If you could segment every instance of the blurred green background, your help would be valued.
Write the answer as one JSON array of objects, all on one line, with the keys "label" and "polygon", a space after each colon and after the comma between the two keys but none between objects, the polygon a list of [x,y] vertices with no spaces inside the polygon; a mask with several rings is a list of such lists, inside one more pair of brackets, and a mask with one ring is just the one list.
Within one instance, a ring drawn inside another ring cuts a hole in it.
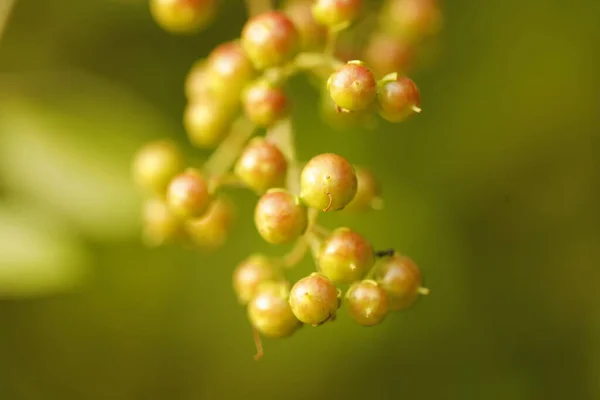
[{"label": "blurred green background", "polygon": [[[233,266],[252,251],[282,254],[286,249],[269,247],[260,240],[252,224],[253,195],[240,191],[232,192],[240,207],[237,228],[226,248],[210,255],[177,248],[145,249],[140,242],[140,199],[129,177],[131,156],[147,140],[168,136],[179,142],[192,158],[205,159],[209,153],[190,148],[180,122],[185,101],[181,84],[191,64],[219,43],[237,36],[246,17],[242,1],[228,1],[214,25],[200,35],[185,38],[167,35],[154,24],[143,0],[19,0],[0,46],[0,400],[67,399],[349,399],[600,399],[600,228],[600,23],[599,3],[595,0],[465,1],[444,1],[446,25],[441,37],[441,54],[435,65],[412,75],[422,91],[424,113],[402,125],[382,124],[377,131],[332,131],[316,117],[317,93],[302,83],[294,93],[299,155],[305,159],[320,152],[336,151],[357,163],[371,166],[383,183],[386,209],[363,216],[334,215],[324,219],[329,227],[345,224],[365,233],[378,248],[396,247],[417,260],[433,293],[410,310],[390,317],[381,327],[361,328],[352,323],[343,311],[336,323],[301,331],[288,340],[265,340],[266,357],[256,363],[250,327],[230,287]],[[297,270],[299,277],[314,268],[308,258]]]}]

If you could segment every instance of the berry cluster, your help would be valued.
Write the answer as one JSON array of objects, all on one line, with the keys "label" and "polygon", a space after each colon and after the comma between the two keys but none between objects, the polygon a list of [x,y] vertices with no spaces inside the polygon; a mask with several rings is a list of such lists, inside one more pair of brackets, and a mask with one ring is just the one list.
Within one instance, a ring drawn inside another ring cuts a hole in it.
[{"label": "berry cluster", "polygon": [[[238,39],[218,45],[208,56],[193,65],[185,82],[185,93],[188,101],[183,120],[190,142],[198,148],[215,150],[202,166],[188,166],[176,144],[166,140],[147,143],[135,156],[133,171],[136,182],[148,195],[144,211],[144,238],[150,246],[176,241],[206,249],[217,249],[224,245],[235,220],[234,204],[225,193],[229,186],[246,187],[258,196],[253,218],[258,234],[272,245],[294,244],[291,251],[282,258],[253,253],[233,270],[233,286],[239,300],[246,308],[261,353],[260,334],[271,337],[287,337],[305,324],[318,326],[334,319],[341,305],[359,325],[372,326],[381,323],[390,312],[407,308],[422,294],[426,294],[418,267],[411,259],[392,250],[377,251],[367,239],[350,228],[340,227],[330,231],[317,222],[321,212],[364,212],[381,207],[380,186],[368,168],[357,166],[335,153],[320,154],[302,164],[296,158],[290,113],[292,100],[286,86],[290,77],[303,73],[314,79],[322,89],[323,99],[340,118],[355,121],[378,115],[389,122],[401,122],[420,111],[420,95],[416,84],[405,75],[408,60],[420,43],[437,32],[441,20],[438,6],[434,0],[387,0],[380,9],[372,9],[360,0],[289,0],[278,10],[271,9],[270,1],[247,1],[253,11],[261,4],[268,6],[250,17],[243,27]],[[152,13],[160,26],[173,33],[196,33],[210,22],[219,8],[217,0],[150,0]],[[339,56],[338,38],[370,19],[369,34],[363,53],[366,61],[344,60]],[[298,264],[308,252],[312,253],[317,270],[292,284],[284,276],[285,270]]]}]

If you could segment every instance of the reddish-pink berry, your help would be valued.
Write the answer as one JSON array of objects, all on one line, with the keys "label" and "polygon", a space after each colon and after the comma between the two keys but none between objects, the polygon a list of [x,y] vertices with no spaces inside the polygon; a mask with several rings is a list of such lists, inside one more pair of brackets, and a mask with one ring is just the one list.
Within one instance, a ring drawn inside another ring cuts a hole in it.
[{"label": "reddish-pink berry", "polygon": [[278,338],[288,337],[299,328],[301,324],[292,312],[288,300],[289,288],[285,283],[275,282],[264,282],[258,288],[255,294],[248,305],[248,317],[251,323],[258,331],[266,336]]},{"label": "reddish-pink berry", "polygon": [[316,0],[313,7],[313,13],[315,20],[322,24],[332,28],[354,22],[359,16],[362,9],[363,1],[361,0]]},{"label": "reddish-pink berry", "polygon": [[301,173],[301,190],[300,197],[304,203],[311,207],[326,211],[342,210],[355,196],[357,189],[357,179],[355,171],[352,165],[344,158],[336,154],[330,153],[326,153],[314,157],[306,164]]},{"label": "reddish-pink berry", "polygon": [[351,318],[359,324],[365,326],[373,326],[383,322],[389,311],[389,300],[387,292],[380,287],[375,281],[369,280],[364,280],[353,284],[346,293],[345,298],[346,307]]},{"label": "reddish-pink berry", "polygon": [[202,216],[207,210],[211,201],[207,182],[200,172],[194,169],[190,168],[176,176],[171,182],[167,190],[167,203],[171,211],[178,216],[186,218],[196,218]]},{"label": "reddish-pink berry", "polygon": [[366,109],[372,105],[376,98],[377,94],[377,82],[375,76],[372,71],[359,61],[350,61],[332,74],[328,80],[327,85],[330,95],[338,107],[352,111],[358,111]]},{"label": "reddish-pink berry", "polygon": [[277,146],[262,138],[257,137],[251,140],[243,151],[234,168],[236,174],[242,181],[247,186],[258,193],[262,193],[272,188],[283,187],[285,183],[288,164],[283,154]]},{"label": "reddish-pink berry", "polygon": [[294,284],[289,295],[289,303],[293,312],[297,319],[304,323],[315,326],[320,325],[334,318],[336,313],[340,306],[339,292],[335,286],[329,279],[319,273],[314,273],[301,279]]},{"label": "reddish-pink berry", "polygon": [[409,77],[398,77],[396,80],[386,81],[382,83],[377,96],[379,109],[379,114],[385,119],[390,122],[400,122],[405,120],[409,117],[421,111],[420,106],[420,93],[415,83]]},{"label": "reddish-pink berry", "polygon": [[322,244],[317,260],[320,272],[335,283],[352,283],[363,278],[372,267],[374,263],[374,251],[372,245],[361,235],[348,228],[336,228],[331,234]]},{"label": "reddish-pink berry", "polygon": [[381,13],[382,24],[386,30],[406,40],[418,41],[433,34],[437,33],[442,25],[442,14],[437,0],[390,0]]},{"label": "reddish-pink berry", "polygon": [[239,101],[240,93],[244,86],[250,82],[256,74],[256,72],[250,60],[244,51],[239,41],[231,41],[218,45],[209,55],[206,62],[207,76],[216,95],[228,103],[235,104]]},{"label": "reddish-pink berry", "polygon": [[415,51],[414,47],[411,43],[382,32],[372,35],[367,44],[364,51],[365,61],[377,76],[382,77],[392,72],[404,73],[409,70],[415,57]]},{"label": "reddish-pink berry", "polygon": [[396,254],[390,257],[385,257],[378,261],[375,267],[375,279],[381,287],[388,293],[390,300],[390,310],[399,310],[407,308],[419,297],[422,281],[421,273],[414,261],[408,257]]},{"label": "reddish-pink berry", "polygon": [[300,48],[304,51],[318,51],[323,49],[327,38],[327,30],[325,26],[317,22],[314,18],[312,10],[313,0],[291,0],[286,3],[283,10],[297,28],[300,40]]},{"label": "reddish-pink berry", "polygon": [[245,113],[249,120],[261,127],[268,127],[287,116],[289,112],[289,100],[287,95],[282,87],[271,83],[265,80],[259,80],[249,85],[244,92],[242,100]]},{"label": "reddish-pink berry", "polygon": [[293,23],[283,12],[277,11],[269,11],[258,15],[248,20],[243,28],[241,36],[241,42],[242,46],[249,58],[257,69],[265,69],[271,67],[279,66],[289,61],[295,56],[299,49],[299,35]]},{"label": "reddish-pink berry", "polygon": [[256,205],[254,217],[257,230],[264,240],[272,244],[282,244],[291,242],[296,239],[304,233],[308,225],[307,209],[296,196],[283,189],[271,189],[260,198]]}]

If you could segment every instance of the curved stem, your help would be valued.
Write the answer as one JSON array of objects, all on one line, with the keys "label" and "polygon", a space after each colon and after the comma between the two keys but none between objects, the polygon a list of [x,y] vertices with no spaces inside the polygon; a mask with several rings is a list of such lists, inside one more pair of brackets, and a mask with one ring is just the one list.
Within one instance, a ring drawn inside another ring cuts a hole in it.
[{"label": "curved stem", "polygon": [[262,342],[260,335],[260,334],[257,329],[253,326],[252,328],[253,332],[253,339],[255,344],[256,350],[256,352],[254,356],[254,360],[258,361],[259,360],[263,357],[264,353]]},{"label": "curved stem", "polygon": [[204,165],[204,171],[210,176],[218,178],[228,172],[241,152],[243,147],[255,131],[255,126],[245,116],[241,116],[235,120],[227,136],[209,158]]},{"label": "curved stem", "polygon": [[312,233],[322,238],[324,238],[330,236],[331,232],[326,228],[321,225],[317,224],[316,224],[312,226]]}]

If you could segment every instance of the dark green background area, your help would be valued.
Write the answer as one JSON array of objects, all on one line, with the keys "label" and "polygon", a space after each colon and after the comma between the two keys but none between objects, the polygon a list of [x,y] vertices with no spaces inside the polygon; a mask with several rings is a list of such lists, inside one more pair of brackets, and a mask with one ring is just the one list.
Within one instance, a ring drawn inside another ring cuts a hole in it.
[{"label": "dark green background area", "polygon": [[[208,152],[191,149],[180,122],[184,103],[182,82],[192,62],[206,55],[217,43],[237,37],[245,18],[242,1],[229,0],[215,24],[199,36],[181,38],[168,35],[155,26],[143,1],[20,0],[0,47],[0,244],[0,357],[0,400],[77,399],[394,399],[579,400],[600,398],[600,208],[600,74],[600,6],[596,0],[444,1],[446,21],[438,63],[413,75],[423,94],[423,114],[399,126],[382,123],[378,130],[333,130],[318,119],[317,93],[301,80],[294,83],[294,110],[299,154],[304,160],[320,152],[335,151],[360,164],[370,165],[382,180],[386,209],[362,216],[326,215],[327,226],[348,225],[367,235],[378,248],[394,247],[416,259],[432,292],[412,309],[392,316],[377,328],[358,328],[341,309],[337,322],[317,328],[306,327],[287,340],[265,340],[265,359],[255,363],[250,326],[231,289],[231,269],[248,254],[257,250],[281,255],[287,248],[266,246],[251,225],[255,197],[242,191],[231,192],[239,205],[238,225],[225,249],[208,255],[178,248],[146,249],[139,243],[139,198],[129,179],[129,166],[134,150],[150,139],[168,136],[178,141],[194,159],[206,159]],[[294,273],[297,278],[314,268],[308,256]]]}]

